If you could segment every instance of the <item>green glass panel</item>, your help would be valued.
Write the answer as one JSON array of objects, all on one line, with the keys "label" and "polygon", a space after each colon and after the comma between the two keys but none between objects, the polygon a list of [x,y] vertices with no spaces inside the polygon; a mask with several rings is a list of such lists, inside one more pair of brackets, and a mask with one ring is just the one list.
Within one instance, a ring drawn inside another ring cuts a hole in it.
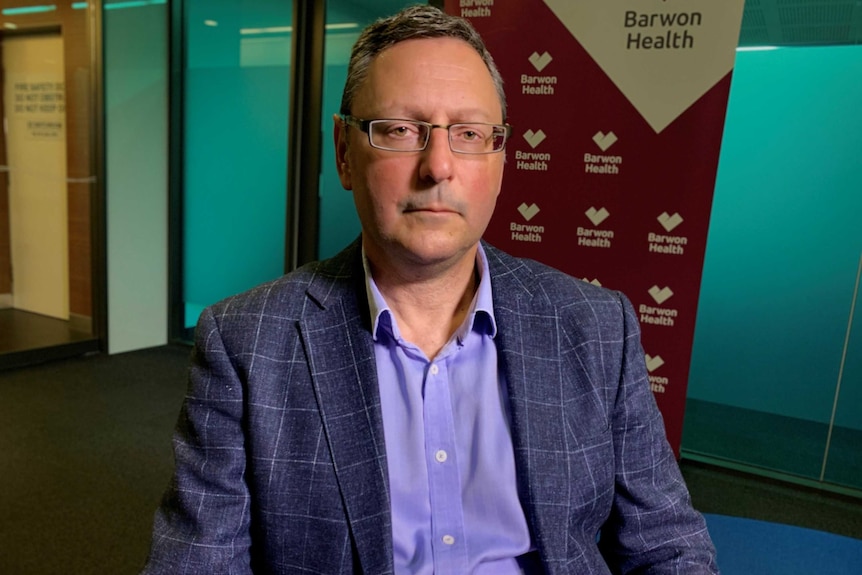
[{"label": "green glass panel", "polygon": [[292,20],[292,3],[281,0],[225,1],[185,0],[186,65],[184,70],[183,217],[185,326],[192,327],[204,306],[283,274],[286,215],[287,147]]},{"label": "green glass panel", "polygon": [[[862,241],[862,162],[862,119],[857,110],[862,97],[862,46],[842,46],[743,52],[737,53],[712,213],[694,343],[683,449],[815,479],[820,476],[841,362]],[[857,367],[845,371],[846,398],[855,406],[840,412],[842,426],[862,431],[858,337],[850,354]],[[856,441],[855,457],[862,455],[862,442]]]}]

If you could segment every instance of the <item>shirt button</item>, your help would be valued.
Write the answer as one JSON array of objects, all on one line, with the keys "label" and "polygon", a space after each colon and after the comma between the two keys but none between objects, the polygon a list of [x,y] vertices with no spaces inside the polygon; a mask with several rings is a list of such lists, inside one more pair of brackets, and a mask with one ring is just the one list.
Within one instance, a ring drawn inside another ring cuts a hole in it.
[{"label": "shirt button", "polygon": [[452,545],[455,543],[455,539],[453,536],[449,535],[444,535],[442,538],[443,543],[447,545]]},{"label": "shirt button", "polygon": [[432,364],[430,368],[430,371],[431,375],[437,375],[439,371],[439,368],[437,364]]},{"label": "shirt button", "polygon": [[443,463],[447,460],[448,456],[447,452],[444,450],[438,450],[435,454],[435,458],[439,463]]}]

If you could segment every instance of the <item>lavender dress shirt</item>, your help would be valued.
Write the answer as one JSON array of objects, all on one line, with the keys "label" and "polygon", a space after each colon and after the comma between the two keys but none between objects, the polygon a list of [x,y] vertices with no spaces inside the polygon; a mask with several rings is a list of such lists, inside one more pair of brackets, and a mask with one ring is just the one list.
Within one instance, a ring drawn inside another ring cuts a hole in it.
[{"label": "lavender dress shirt", "polygon": [[365,270],[383,418],[391,496],[393,542],[395,572],[399,575],[461,574],[466,573],[503,575],[523,573],[517,559],[531,550],[530,534],[517,492],[514,457],[505,384],[497,364],[496,329],[487,261],[481,245],[476,259],[481,281],[465,321],[435,358],[430,361],[419,348],[402,337],[394,316],[377,288],[365,260]]}]

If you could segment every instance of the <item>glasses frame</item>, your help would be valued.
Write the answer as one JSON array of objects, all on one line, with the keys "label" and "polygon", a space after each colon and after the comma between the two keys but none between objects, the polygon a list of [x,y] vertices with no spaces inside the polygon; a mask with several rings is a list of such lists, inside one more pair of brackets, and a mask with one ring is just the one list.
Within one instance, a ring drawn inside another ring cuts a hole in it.
[{"label": "glasses frame", "polygon": [[[426,150],[430,139],[431,130],[438,128],[447,130],[449,148],[454,153],[472,155],[484,155],[502,152],[505,148],[512,131],[512,127],[509,123],[498,124],[479,122],[459,122],[447,125],[442,125],[416,120],[393,118],[362,119],[349,115],[340,115],[342,122],[348,126],[354,127],[367,134],[369,145],[377,149],[396,152],[418,152]],[[386,147],[375,144],[372,140],[372,124],[380,122],[398,122],[401,121],[426,126],[425,141],[421,148],[408,150]],[[489,126],[503,131],[503,142],[499,149],[478,152],[454,150],[450,129],[456,126],[474,125]]]}]

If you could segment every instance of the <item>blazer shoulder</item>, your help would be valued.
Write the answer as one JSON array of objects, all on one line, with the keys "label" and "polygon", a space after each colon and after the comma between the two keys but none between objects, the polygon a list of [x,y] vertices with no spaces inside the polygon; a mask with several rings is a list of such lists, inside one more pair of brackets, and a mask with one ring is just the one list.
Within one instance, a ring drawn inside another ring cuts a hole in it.
[{"label": "blazer shoulder", "polygon": [[224,299],[208,307],[213,316],[274,314],[284,319],[301,319],[307,311],[309,305],[324,309],[333,298],[339,298],[355,290],[357,267],[361,270],[360,253],[355,242],[343,251],[332,258],[306,264],[280,277]]},{"label": "blazer shoulder", "polygon": [[582,309],[584,304],[601,306],[622,311],[628,300],[621,292],[594,285],[586,281],[574,277],[548,265],[532,259],[516,257],[486,244],[484,246],[488,258],[495,292],[499,291],[502,298],[525,296],[535,302],[542,302],[561,311],[568,309]]}]

